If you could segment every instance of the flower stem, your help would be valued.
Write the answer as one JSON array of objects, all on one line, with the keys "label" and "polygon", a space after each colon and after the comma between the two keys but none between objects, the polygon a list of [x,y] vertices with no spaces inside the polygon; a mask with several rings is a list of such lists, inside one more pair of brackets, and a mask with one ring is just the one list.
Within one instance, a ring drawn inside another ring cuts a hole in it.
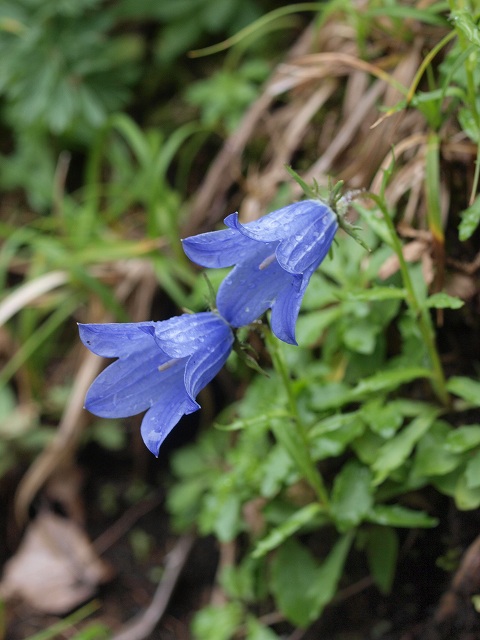
[{"label": "flower stem", "polygon": [[285,420],[272,420],[271,428],[277,440],[287,451],[298,467],[301,474],[308,482],[314,490],[319,503],[328,509],[329,501],[328,494],[322,477],[311,456],[308,435],[299,414],[295,393],[292,387],[292,383],[279,341],[267,330],[265,334],[274,368],[279,375],[287,393],[290,411],[294,424],[287,424]]},{"label": "flower stem", "polygon": [[432,372],[432,387],[438,398],[444,406],[450,405],[450,397],[446,387],[446,381],[438,352],[436,347],[433,327],[431,318],[427,307],[418,298],[415,292],[406,261],[403,254],[401,243],[396,232],[395,226],[386,206],[380,197],[375,194],[370,193],[369,196],[377,205],[382,213],[390,232],[392,247],[398,257],[402,278],[407,294],[407,304],[418,321],[418,325],[431,362]]}]

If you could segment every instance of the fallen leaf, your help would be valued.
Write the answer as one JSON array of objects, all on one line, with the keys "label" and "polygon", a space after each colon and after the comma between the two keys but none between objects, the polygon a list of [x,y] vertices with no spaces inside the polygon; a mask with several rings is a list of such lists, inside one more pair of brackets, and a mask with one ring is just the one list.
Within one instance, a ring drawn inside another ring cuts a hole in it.
[{"label": "fallen leaf", "polygon": [[45,510],[40,512],[28,527],[18,550],[5,566],[3,578],[0,584],[0,597],[8,599],[18,596],[38,611],[59,615],[66,613],[94,595],[98,585],[110,579],[112,572],[111,568],[95,554],[88,538],[79,526],[72,521]]}]

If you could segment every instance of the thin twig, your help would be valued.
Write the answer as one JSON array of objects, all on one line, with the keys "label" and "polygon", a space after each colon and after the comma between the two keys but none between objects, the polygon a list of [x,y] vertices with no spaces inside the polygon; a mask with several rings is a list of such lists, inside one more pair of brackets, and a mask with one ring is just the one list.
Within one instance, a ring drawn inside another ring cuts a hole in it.
[{"label": "thin twig", "polygon": [[158,506],[162,500],[162,496],[160,496],[135,504],[122,514],[120,518],[115,521],[113,525],[99,535],[93,543],[94,550],[100,555],[102,554],[126,534],[138,520]]},{"label": "thin twig", "polygon": [[164,575],[155,592],[152,600],[149,606],[140,614],[134,617],[123,626],[112,638],[112,640],[143,640],[149,637],[164,614],[172,594],[187,560],[195,539],[194,534],[187,534],[182,536],[167,557]]}]

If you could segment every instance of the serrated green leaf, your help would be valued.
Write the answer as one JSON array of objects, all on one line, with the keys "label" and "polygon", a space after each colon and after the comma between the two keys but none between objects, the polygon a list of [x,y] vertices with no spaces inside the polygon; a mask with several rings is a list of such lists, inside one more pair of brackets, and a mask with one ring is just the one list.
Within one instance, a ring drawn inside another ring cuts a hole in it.
[{"label": "serrated green leaf", "polygon": [[[479,130],[477,122],[476,117],[472,112],[471,106],[464,105],[463,107],[459,107],[457,117],[462,130],[472,141],[478,144],[479,140]],[[461,233],[460,232],[459,236],[462,240]],[[469,235],[468,236],[463,239],[468,239]],[[461,223],[459,228],[460,230]]]},{"label": "serrated green leaf", "polygon": [[279,546],[299,530],[325,511],[318,503],[312,503],[300,509],[279,526],[275,528],[264,538],[258,542],[252,554],[253,558],[260,558]]},{"label": "serrated green leaf", "polygon": [[271,629],[265,626],[252,616],[249,616],[247,620],[247,632],[245,638],[247,640],[279,640],[279,636]]},{"label": "serrated green leaf", "polygon": [[358,412],[352,412],[347,414],[337,414],[326,418],[313,426],[309,432],[309,439],[313,460],[319,460],[340,455],[345,449],[347,445],[363,434],[366,427]]},{"label": "serrated green leaf", "polygon": [[462,461],[462,457],[452,451],[446,445],[448,438],[452,431],[450,425],[437,420],[422,438],[418,444],[414,462],[414,472],[418,477],[444,475],[449,473],[455,469]]},{"label": "serrated green leaf", "polygon": [[215,533],[219,540],[223,542],[232,541],[242,528],[240,497],[232,485],[231,480],[227,475],[218,480],[214,488],[205,496],[202,510],[199,515],[198,520],[199,531],[204,534],[208,534]]},{"label": "serrated green leaf", "polygon": [[366,518],[369,522],[385,526],[412,528],[427,528],[437,526],[438,520],[421,511],[412,510],[398,505],[375,505]]},{"label": "serrated green leaf", "polygon": [[427,300],[427,306],[430,308],[443,308],[458,309],[464,306],[464,301],[457,297],[451,296],[443,292],[439,292],[428,297]]},{"label": "serrated green leaf", "polygon": [[465,470],[465,474],[466,484],[468,489],[478,489],[480,486],[480,451],[478,451],[473,457],[469,459]]},{"label": "serrated green leaf", "polygon": [[353,533],[348,533],[340,538],[336,543],[331,551],[318,570],[317,575],[308,592],[308,597],[313,597],[315,605],[312,620],[318,618],[327,604],[331,601],[336,594],[338,583],[342,575],[344,566],[353,538]]},{"label": "serrated green leaf", "polygon": [[354,323],[348,325],[343,334],[343,341],[346,347],[351,350],[364,355],[372,354],[375,348],[376,340],[381,328],[373,323],[371,318],[359,319]]},{"label": "serrated green leaf", "polygon": [[231,602],[220,606],[208,606],[203,608],[195,614],[191,626],[192,633],[195,640],[230,640],[235,634],[241,624],[243,616],[243,610],[240,602]]},{"label": "serrated green leaf", "polygon": [[351,399],[357,398],[374,393],[391,391],[407,383],[420,378],[431,378],[432,374],[429,370],[419,367],[403,368],[380,372],[362,381],[355,387],[351,393]]},{"label": "serrated green leaf", "polygon": [[290,621],[300,627],[304,627],[320,616],[324,608],[332,599],[336,593],[338,582],[342,574],[345,561],[353,538],[352,534],[347,534],[339,539],[322,564],[318,566],[310,552],[293,539],[289,540],[280,550],[276,556],[272,567],[271,586],[278,607]]},{"label": "serrated green leaf", "polygon": [[461,31],[466,38],[473,44],[480,48],[480,31],[478,26],[470,13],[465,10],[456,10],[451,12],[450,19],[456,28]]},{"label": "serrated green leaf", "polygon": [[445,441],[445,448],[454,453],[462,453],[471,449],[479,445],[480,443],[480,425],[476,424],[465,425],[449,432]]},{"label": "serrated green leaf", "polygon": [[312,396],[310,400],[310,405],[312,409],[319,411],[325,411],[331,409],[339,408],[352,401],[352,391],[350,387],[344,383],[340,382],[327,382],[312,388]]},{"label": "serrated green leaf", "polygon": [[255,588],[256,574],[258,567],[258,563],[249,556],[247,556],[237,565],[233,564],[229,564],[222,568],[219,581],[222,588],[230,600],[240,600],[246,602],[252,602],[255,598]]},{"label": "serrated green leaf", "polygon": [[401,466],[410,455],[414,447],[418,441],[430,428],[438,413],[436,409],[432,409],[417,417],[412,422],[393,438],[381,446],[376,459],[372,465],[372,469],[375,473],[374,483],[379,484],[385,480],[391,472]]},{"label": "serrated green leaf", "polygon": [[460,397],[474,406],[480,406],[480,382],[467,377],[458,376],[450,378],[447,383],[447,388],[449,392]]},{"label": "serrated green leaf", "polygon": [[290,539],[282,547],[275,556],[272,566],[270,586],[275,598],[276,604],[289,621],[300,627],[304,627],[315,618],[317,594],[311,591],[311,587],[318,575],[318,567],[313,557],[309,551],[294,539]]},{"label": "serrated green leaf", "polygon": [[386,595],[390,593],[395,573],[399,547],[398,536],[395,530],[389,527],[373,527],[368,533],[366,550],[367,558],[371,574],[376,584],[382,593]]},{"label": "serrated green leaf", "polygon": [[261,466],[262,478],[260,488],[260,493],[262,497],[271,498],[279,492],[284,483],[288,484],[290,477],[297,473],[294,469],[294,464],[292,458],[282,446],[273,444]]},{"label": "serrated green leaf", "polygon": [[345,464],[339,473],[335,477],[331,499],[331,514],[335,521],[340,532],[345,532],[359,524],[370,510],[373,502],[372,479],[372,475],[369,469],[356,461],[350,461]]},{"label": "serrated green leaf", "polygon": [[473,203],[461,213],[461,221],[459,225],[459,238],[461,241],[465,241],[471,237],[480,223],[480,196],[477,196]]},{"label": "serrated green leaf", "polygon": [[372,431],[384,438],[390,438],[396,433],[403,422],[404,417],[402,411],[402,401],[398,401],[394,400],[385,402],[382,398],[372,400],[363,404],[360,413],[361,417]]},{"label": "serrated green leaf", "polygon": [[467,478],[466,471],[459,476],[455,489],[454,497],[457,508],[461,510],[472,510],[480,507],[480,486],[470,487]]}]

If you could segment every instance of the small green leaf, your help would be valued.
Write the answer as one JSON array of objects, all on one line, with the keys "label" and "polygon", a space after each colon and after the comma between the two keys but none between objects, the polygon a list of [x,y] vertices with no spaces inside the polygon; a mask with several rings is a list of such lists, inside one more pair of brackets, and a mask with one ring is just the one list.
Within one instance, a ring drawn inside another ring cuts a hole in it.
[{"label": "small green leaf", "polygon": [[257,619],[250,615],[247,620],[247,633],[245,637],[246,640],[280,640],[279,636],[275,632],[269,628],[260,623]]},{"label": "small green leaf", "polygon": [[398,555],[399,542],[397,534],[393,528],[387,527],[373,527],[368,533],[366,550],[368,562],[371,574],[376,584],[382,593],[386,595],[390,593],[395,573]]},{"label": "small green leaf", "polygon": [[418,477],[444,475],[449,473],[455,469],[461,462],[462,458],[453,452],[446,445],[449,436],[452,432],[452,428],[445,422],[437,421],[432,426],[428,432],[423,436],[418,445],[414,463],[414,472]]},{"label": "small green leaf", "polygon": [[242,526],[240,497],[233,486],[229,476],[227,475],[217,481],[216,485],[204,498],[203,508],[198,517],[198,525],[201,533],[206,534],[215,533],[219,540],[223,542],[227,542],[233,540],[240,530]]},{"label": "small green leaf", "polygon": [[451,296],[443,292],[439,292],[428,297],[427,302],[427,306],[430,308],[443,308],[458,309],[464,306],[464,301],[457,297]]},{"label": "small green leaf", "polygon": [[331,501],[331,513],[335,521],[340,532],[345,532],[359,524],[370,510],[373,502],[372,493],[372,475],[369,469],[356,461],[351,461],[346,463],[336,477],[334,483]]},{"label": "small green leaf", "polygon": [[333,598],[336,594],[338,583],[342,575],[344,566],[354,535],[350,532],[339,539],[331,551],[318,570],[317,575],[308,592],[308,597],[314,597],[315,606],[312,619],[317,619],[321,614],[324,608]]},{"label": "small green leaf", "polygon": [[447,383],[447,387],[448,391],[460,397],[474,406],[480,406],[480,382],[467,377],[458,376],[450,378]]},{"label": "small green leaf", "polygon": [[[463,107],[459,107],[457,116],[461,128],[466,135],[474,142],[478,144],[479,140],[479,129],[476,117],[472,111],[471,106],[464,105]],[[466,232],[467,234],[465,238],[462,237],[462,224],[465,211],[462,215],[462,221],[459,227],[459,236],[461,240],[466,240],[471,234],[467,228]],[[475,230],[476,225],[475,225],[472,232]],[[471,223],[467,222],[467,226]],[[474,216],[472,222],[474,222]]]},{"label": "small green leaf", "polygon": [[208,606],[203,608],[195,614],[191,626],[192,633],[195,640],[230,640],[235,634],[242,622],[243,612],[241,604],[237,602],[231,602],[221,606]]},{"label": "small green leaf", "polygon": [[480,486],[480,450],[468,461],[465,471],[466,486],[470,489],[478,489]]},{"label": "small green leaf", "polygon": [[471,237],[480,223],[480,196],[477,196],[473,203],[461,213],[461,221],[459,225],[459,238],[461,241],[465,241]]},{"label": "small green leaf", "polygon": [[480,486],[473,487],[469,486],[466,470],[458,479],[455,489],[454,497],[456,506],[461,510],[472,510],[480,507]]},{"label": "small green leaf", "polygon": [[275,528],[264,538],[258,542],[252,554],[253,558],[260,558],[272,550],[279,546],[305,525],[309,523],[324,511],[318,503],[312,503],[300,509],[279,526]]},{"label": "small green leaf", "polygon": [[347,445],[362,435],[367,426],[356,411],[348,414],[338,414],[330,416],[312,427],[309,433],[309,438],[311,449],[313,460],[320,460],[340,455],[345,449]]},{"label": "small green leaf", "polygon": [[352,392],[349,386],[342,382],[326,382],[316,388],[310,400],[311,408],[318,411],[326,411],[326,410],[339,408],[352,401]]},{"label": "small green leaf", "polygon": [[437,526],[438,520],[421,511],[412,510],[398,505],[375,505],[366,518],[370,522],[385,526],[412,528],[427,528]]},{"label": "small green leaf", "polygon": [[456,10],[451,12],[450,19],[456,28],[473,44],[477,47],[480,47],[480,31],[478,26],[470,13],[465,10]]},{"label": "small green leaf", "polygon": [[315,618],[317,594],[312,592],[311,588],[318,575],[318,567],[311,553],[293,539],[289,539],[282,547],[275,556],[272,566],[271,579],[271,588],[278,607],[288,620],[300,627],[305,627]]},{"label": "small green leaf", "polygon": [[449,432],[445,440],[445,448],[454,453],[462,453],[476,447],[476,446],[480,444],[480,425],[476,424],[465,425]]},{"label": "small green leaf", "polygon": [[229,564],[223,567],[221,571],[219,580],[221,588],[231,600],[241,600],[247,602],[253,602],[255,599],[255,592],[256,574],[258,570],[258,564],[251,556],[247,556],[238,564]]},{"label": "small green leaf", "polygon": [[372,319],[370,318],[356,320],[356,322],[348,325],[345,330],[343,335],[343,339],[345,346],[353,351],[366,355],[372,354],[375,348],[377,336],[381,328],[372,323]]},{"label": "small green leaf", "polygon": [[401,466],[410,455],[417,442],[430,428],[437,415],[438,411],[433,408],[423,414],[417,417],[412,422],[393,438],[382,445],[378,452],[377,458],[372,465],[372,469],[375,473],[374,484],[379,484],[385,480],[391,472]]},{"label": "small green leaf", "polygon": [[419,367],[413,367],[407,368],[403,367],[398,369],[386,371],[382,371],[360,382],[351,393],[352,399],[364,396],[364,395],[393,390],[399,387],[403,384],[410,382],[419,378],[430,378],[432,375],[429,370]]},{"label": "small green leaf", "polygon": [[371,430],[377,434],[384,438],[390,438],[395,434],[403,423],[402,402],[394,400],[385,402],[383,398],[377,398],[365,403],[364,403],[361,409],[361,416]]}]

